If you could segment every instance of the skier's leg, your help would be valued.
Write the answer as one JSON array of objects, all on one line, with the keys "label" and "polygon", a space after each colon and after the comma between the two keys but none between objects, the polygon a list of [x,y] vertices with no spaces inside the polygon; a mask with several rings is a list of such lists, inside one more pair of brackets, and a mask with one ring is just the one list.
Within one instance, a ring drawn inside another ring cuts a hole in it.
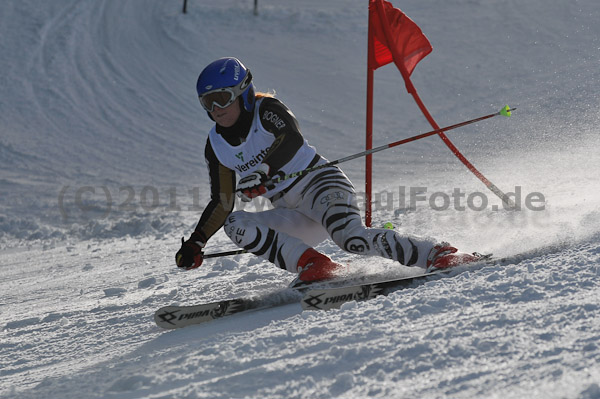
[{"label": "skier's leg", "polygon": [[374,255],[395,260],[404,265],[426,267],[428,255],[436,243],[434,239],[414,236],[402,236],[393,230],[387,229],[368,228],[363,225],[357,202],[354,187],[342,171],[334,166],[315,173],[309,185],[305,187],[300,210],[312,219],[321,223],[326,229],[335,243],[345,251],[363,255]]},{"label": "skier's leg", "polygon": [[229,215],[225,222],[224,229],[229,238],[237,245],[262,258],[270,261],[282,268],[294,273],[298,271],[299,258],[311,247],[308,245],[317,245],[329,236],[322,226],[295,210],[286,208],[277,208],[263,212],[253,212],[237,211]]}]

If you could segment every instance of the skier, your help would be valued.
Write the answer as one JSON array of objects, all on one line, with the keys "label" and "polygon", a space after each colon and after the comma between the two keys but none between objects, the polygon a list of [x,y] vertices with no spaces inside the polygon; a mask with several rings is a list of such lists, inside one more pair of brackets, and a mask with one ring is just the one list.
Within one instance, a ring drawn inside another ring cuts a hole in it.
[{"label": "skier", "polygon": [[[205,150],[205,156],[210,177],[211,199],[203,212],[195,230],[187,241],[182,238],[182,245],[176,256],[176,263],[179,268],[190,269],[199,267],[203,260],[203,250],[208,240],[223,226],[226,234],[238,246],[273,263],[279,267],[294,273],[300,281],[307,282],[330,279],[342,270],[342,266],[311,247],[329,237],[342,249],[354,254],[379,256],[397,261],[404,265],[425,268],[429,271],[475,261],[479,256],[459,252],[447,243],[439,243],[429,238],[400,235],[392,229],[367,228],[363,225],[357,204],[355,189],[344,173],[335,165],[272,184],[271,178],[286,175],[328,162],[303,137],[294,114],[280,101],[270,94],[255,92],[250,71],[236,58],[228,57],[219,59],[211,63],[201,72],[197,81],[197,91],[201,104],[215,124],[208,134]],[[237,186],[237,195],[246,203],[259,196],[267,197],[275,208],[262,212],[233,211],[236,191],[236,172],[240,177]]]}]

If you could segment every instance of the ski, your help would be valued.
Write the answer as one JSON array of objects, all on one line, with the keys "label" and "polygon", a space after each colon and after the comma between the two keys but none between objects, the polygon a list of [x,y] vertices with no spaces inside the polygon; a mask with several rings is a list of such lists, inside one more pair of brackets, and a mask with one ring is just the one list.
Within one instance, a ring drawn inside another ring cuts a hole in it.
[{"label": "ski", "polygon": [[194,305],[173,305],[162,307],[154,312],[154,320],[159,327],[167,329],[176,329],[192,325],[204,323],[234,315],[248,312],[262,310],[299,302],[301,295],[296,294],[299,289],[287,288],[266,295],[259,298],[242,297]]},{"label": "ski", "polygon": [[338,308],[348,301],[361,301],[371,299],[381,295],[386,295],[396,289],[409,287],[414,283],[425,280],[429,277],[444,275],[471,269],[486,265],[501,265],[516,264],[525,260],[559,251],[569,246],[567,242],[562,244],[547,246],[503,258],[486,258],[471,264],[458,266],[444,270],[437,270],[432,272],[376,281],[366,281],[370,276],[363,276],[305,284],[294,281],[291,286],[266,294],[261,297],[246,297],[223,300],[214,302],[194,305],[173,305],[162,307],[154,313],[154,320],[159,327],[167,329],[175,329],[203,323],[241,313],[272,308],[300,301],[303,310],[324,310]]},{"label": "ski", "polygon": [[326,310],[340,308],[345,302],[369,300],[381,295],[387,295],[393,290],[410,286],[414,283],[425,280],[429,277],[443,275],[475,268],[487,265],[500,265],[517,264],[525,260],[559,251],[569,246],[567,242],[542,247],[502,258],[494,258],[489,255],[485,255],[479,260],[475,262],[456,266],[451,268],[409,276],[359,284],[351,284],[339,287],[325,287],[306,290],[301,301],[302,310]]},{"label": "ski", "polygon": [[372,299],[381,295],[387,295],[391,289],[395,289],[408,286],[416,281],[425,279],[428,277],[449,273],[457,268],[452,268],[447,270],[439,270],[427,273],[423,273],[412,276],[408,276],[392,279],[334,288],[311,289],[307,291],[301,301],[302,310],[325,310],[340,308],[344,303],[352,301],[362,301]]},{"label": "ski", "polygon": [[[166,329],[176,329],[212,321],[233,315],[254,311],[261,310],[298,302],[301,298],[297,293],[309,292],[305,295],[315,292],[323,292],[331,294],[332,299],[325,299],[327,307],[318,307],[319,300],[315,299],[308,301],[315,304],[310,309],[330,309],[350,300],[367,299],[373,298],[383,292],[385,288],[407,284],[418,278],[439,274],[438,271],[410,277],[374,283],[366,283],[358,285],[339,287],[339,284],[356,284],[356,280],[342,280],[316,283],[309,285],[292,286],[267,295],[261,298],[236,298],[194,305],[171,305],[159,308],[154,314],[154,320],[157,326]],[[307,296],[302,299],[302,307],[306,310]],[[352,290],[351,295],[346,291]]]},{"label": "ski", "polygon": [[154,314],[154,320],[159,327],[167,329],[175,329],[208,322],[237,314],[266,309],[273,308],[293,303],[298,303],[302,297],[300,293],[309,288],[304,286],[302,287],[291,287],[283,288],[273,292],[267,293],[259,297],[242,297],[200,304],[194,305],[171,305],[159,308]]},{"label": "ski", "polygon": [[160,327],[168,329],[174,329],[202,323],[234,314],[239,313],[252,308],[254,301],[247,299],[232,299],[196,305],[184,306],[177,306],[175,305],[162,307],[155,312],[154,317],[156,324]]},{"label": "ski", "polygon": [[175,329],[208,322],[229,316],[242,313],[272,308],[301,301],[301,294],[309,289],[328,287],[344,284],[356,284],[359,279],[352,279],[330,280],[312,283],[299,283],[296,279],[286,288],[266,294],[261,297],[243,297],[193,305],[171,305],[159,308],[154,314],[154,320],[158,327],[169,329]]}]

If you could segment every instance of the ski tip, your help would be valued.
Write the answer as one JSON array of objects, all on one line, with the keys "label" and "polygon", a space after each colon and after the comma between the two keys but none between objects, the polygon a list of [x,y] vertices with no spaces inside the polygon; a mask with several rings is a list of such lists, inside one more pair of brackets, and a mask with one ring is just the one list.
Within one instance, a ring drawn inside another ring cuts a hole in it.
[{"label": "ski tip", "polygon": [[516,108],[511,108],[507,105],[505,105],[499,112],[499,114],[506,117],[510,117],[512,115],[512,111],[516,110]]}]

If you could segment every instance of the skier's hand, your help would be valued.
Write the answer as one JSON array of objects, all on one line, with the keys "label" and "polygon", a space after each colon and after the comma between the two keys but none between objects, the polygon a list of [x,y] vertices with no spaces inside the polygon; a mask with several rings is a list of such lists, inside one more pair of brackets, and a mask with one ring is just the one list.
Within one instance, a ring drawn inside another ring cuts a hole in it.
[{"label": "skier's hand", "polygon": [[193,232],[189,240],[185,241],[182,237],[182,245],[175,257],[177,266],[186,270],[197,268],[203,263],[203,254],[202,250],[205,244],[200,234],[196,232]]},{"label": "skier's hand", "polygon": [[253,199],[266,193],[270,189],[274,188],[273,184],[269,184],[270,180],[268,175],[269,167],[267,164],[261,164],[256,171],[243,178],[238,182],[237,193],[238,197],[244,202],[249,202]]}]

